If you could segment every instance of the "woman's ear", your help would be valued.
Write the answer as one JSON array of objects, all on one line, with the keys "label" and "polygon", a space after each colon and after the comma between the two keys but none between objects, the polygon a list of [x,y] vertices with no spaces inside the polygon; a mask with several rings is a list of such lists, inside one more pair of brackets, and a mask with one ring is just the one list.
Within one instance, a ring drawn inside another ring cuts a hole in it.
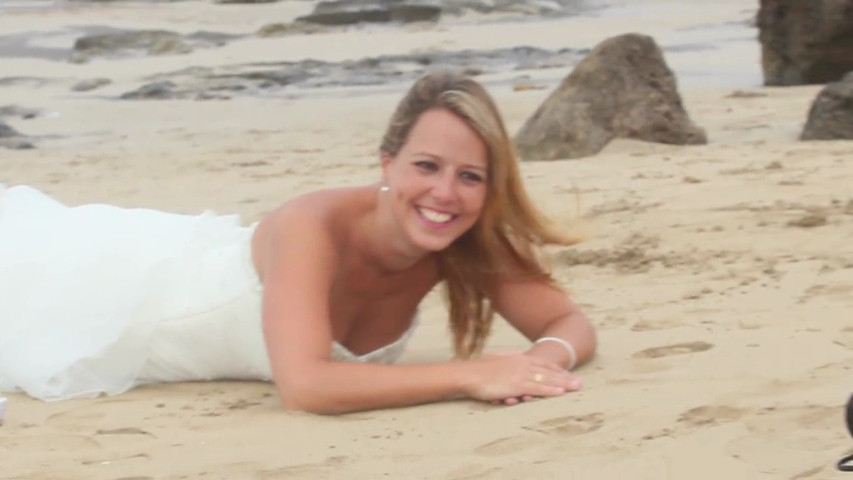
[{"label": "woman's ear", "polygon": [[388,176],[388,170],[393,159],[392,155],[384,151],[380,151],[380,160],[381,164],[383,181],[387,180]]}]

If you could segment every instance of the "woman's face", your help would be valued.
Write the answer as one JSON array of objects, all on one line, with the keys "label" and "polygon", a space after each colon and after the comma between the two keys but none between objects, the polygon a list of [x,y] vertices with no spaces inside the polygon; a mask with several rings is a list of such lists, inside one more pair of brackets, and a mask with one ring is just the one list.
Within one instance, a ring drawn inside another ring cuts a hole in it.
[{"label": "woman's face", "polygon": [[394,217],[412,245],[426,251],[439,251],[447,247],[475,224],[483,208],[487,193],[488,177],[488,149],[475,131],[456,115],[445,109],[432,109],[423,113],[413,127],[407,141],[394,158],[383,155],[382,163],[385,179],[390,190],[381,194],[391,196],[392,210]]}]

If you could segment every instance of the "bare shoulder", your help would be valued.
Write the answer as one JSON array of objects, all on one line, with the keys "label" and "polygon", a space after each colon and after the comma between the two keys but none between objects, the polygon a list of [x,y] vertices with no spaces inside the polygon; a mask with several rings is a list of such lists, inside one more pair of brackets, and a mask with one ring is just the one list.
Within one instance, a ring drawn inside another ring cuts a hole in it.
[{"label": "bare shoulder", "polygon": [[367,190],[363,187],[318,190],[297,196],[285,202],[262,219],[257,226],[252,240],[253,258],[258,273],[262,279],[275,262],[276,253],[295,247],[303,251],[310,251],[318,256],[318,261],[328,257],[334,257],[342,247],[352,223],[362,211],[370,208]]}]

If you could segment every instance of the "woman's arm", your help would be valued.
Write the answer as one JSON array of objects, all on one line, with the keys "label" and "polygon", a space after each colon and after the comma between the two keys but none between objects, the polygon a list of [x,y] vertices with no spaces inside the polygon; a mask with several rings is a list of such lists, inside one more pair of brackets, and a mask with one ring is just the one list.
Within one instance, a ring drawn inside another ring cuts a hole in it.
[{"label": "woman's arm", "polygon": [[[591,359],[597,349],[597,336],[591,322],[576,303],[560,288],[538,281],[504,281],[498,286],[495,304],[496,310],[512,325],[531,341],[535,342],[540,339],[550,337],[568,342],[575,352],[574,360],[566,347],[557,341],[544,341],[533,345],[528,353],[551,361],[565,367],[575,367]],[[570,366],[573,359],[575,364]]]},{"label": "woman's arm", "polygon": [[487,355],[474,361],[461,361],[416,365],[388,365],[351,363],[327,361],[307,364],[307,368],[297,378],[303,383],[289,382],[286,388],[279,387],[285,408],[302,410],[321,414],[332,414],[383,408],[399,407],[463,397],[484,401],[493,401],[513,397],[548,397],[561,395],[572,389],[571,384],[573,377],[548,360],[524,354]]},{"label": "woman's arm", "polygon": [[315,209],[293,209],[277,213],[270,242],[264,249],[263,284],[263,327],[274,380],[286,408],[321,413],[334,413],[409,405],[466,396],[482,400],[489,400],[516,395],[552,396],[564,393],[568,388],[569,376],[544,360],[521,354],[488,357],[472,362],[453,362],[405,366],[342,363],[330,360],[332,336],[329,314],[329,294],[339,259],[335,242]]}]

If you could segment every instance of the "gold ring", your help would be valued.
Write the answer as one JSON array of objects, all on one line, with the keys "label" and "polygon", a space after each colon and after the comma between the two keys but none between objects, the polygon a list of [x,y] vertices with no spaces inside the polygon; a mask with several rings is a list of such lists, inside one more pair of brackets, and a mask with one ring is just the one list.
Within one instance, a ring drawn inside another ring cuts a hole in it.
[{"label": "gold ring", "polygon": [[544,378],[543,374],[539,373],[538,373],[536,374],[535,374],[533,379],[535,383],[540,383],[542,382]]}]

